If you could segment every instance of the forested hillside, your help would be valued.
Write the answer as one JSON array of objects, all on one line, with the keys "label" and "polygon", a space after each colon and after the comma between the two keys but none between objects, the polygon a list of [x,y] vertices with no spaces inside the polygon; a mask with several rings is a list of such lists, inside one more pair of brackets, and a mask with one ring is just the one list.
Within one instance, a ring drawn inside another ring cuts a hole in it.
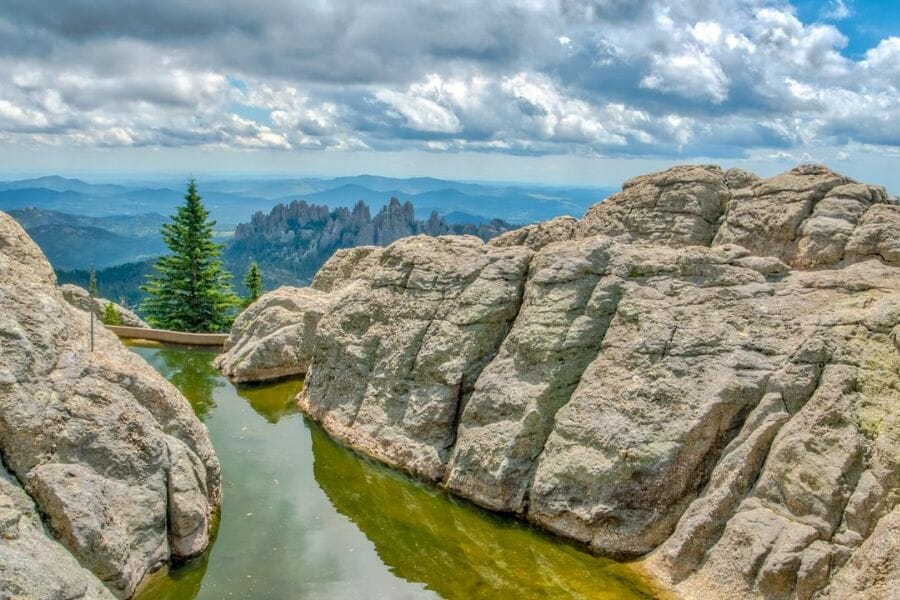
[{"label": "forested hillside", "polygon": [[238,226],[232,239],[228,242],[224,256],[226,265],[238,279],[254,259],[262,269],[265,285],[270,288],[278,285],[307,283],[336,249],[365,245],[384,246],[409,235],[471,234],[487,240],[514,227],[499,219],[478,223],[448,223],[434,211],[427,220],[416,220],[413,204],[392,198],[373,218],[368,206],[360,200],[352,209],[342,208],[334,209],[301,201],[277,205],[268,214],[257,212],[249,223]]},{"label": "forested hillside", "polygon": [[[96,275],[99,295],[117,302],[131,309],[135,309],[146,294],[138,288],[146,282],[146,276],[153,271],[154,258],[142,261],[123,264],[97,270]],[[90,274],[89,270],[63,270],[57,269],[56,273],[59,284],[71,283],[88,289]]]}]

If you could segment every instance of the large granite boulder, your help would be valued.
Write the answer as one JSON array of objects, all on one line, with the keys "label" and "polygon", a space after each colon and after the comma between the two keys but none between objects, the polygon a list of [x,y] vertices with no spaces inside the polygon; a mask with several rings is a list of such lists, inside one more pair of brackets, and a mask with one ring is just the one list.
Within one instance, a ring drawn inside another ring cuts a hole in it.
[{"label": "large granite boulder", "polygon": [[[35,503],[51,534],[85,567],[119,597],[129,597],[144,576],[174,557],[187,557],[200,553],[208,544],[212,514],[220,500],[220,468],[204,426],[199,422],[186,399],[141,358],[125,348],[114,335],[102,327],[95,328],[95,352],[90,352],[89,328],[83,313],[65,300],[47,260],[14,220],[0,212],[0,451],[5,466]],[[27,569],[8,569],[3,584],[21,597],[78,597],[77,589],[92,590],[92,583],[61,559],[58,570],[47,569],[34,578]],[[49,549],[44,561],[54,560],[55,545],[40,540],[40,529],[32,517],[29,535]],[[1,552],[21,552],[16,543],[0,539]],[[19,524],[30,518],[20,507]]]},{"label": "large granite boulder", "polygon": [[371,254],[379,248],[372,246],[358,246],[356,247],[336,250],[316,274],[311,284],[311,288],[327,293],[337,291],[350,283],[365,269],[366,261]]},{"label": "large granite boulder", "polygon": [[[691,245],[709,245],[715,235],[719,222],[726,210],[730,195],[729,180],[718,166],[677,166],[665,172],[633,178],[623,184],[623,191],[592,207],[579,224],[577,235],[583,237],[601,234],[625,241],[646,241],[674,246]],[[742,183],[745,178],[736,178]]]},{"label": "large granite boulder", "polygon": [[316,368],[308,375],[306,385],[315,391],[301,400],[302,407],[337,437],[390,464],[398,465],[428,480],[439,481],[456,438],[456,421],[482,369],[493,357],[510,326],[519,306],[531,252],[523,247],[491,248],[474,236],[440,237],[417,236],[401,240],[384,249],[373,250],[366,258],[367,269],[361,269],[356,280],[339,291],[317,329],[313,359]]},{"label": "large granite boulder", "polygon": [[489,241],[489,245],[498,247],[517,246],[525,246],[533,250],[539,250],[551,243],[565,239],[570,239],[575,236],[579,223],[578,219],[568,216],[561,216],[548,221],[529,225],[502,234]]},{"label": "large granite boulder", "polygon": [[73,555],[48,534],[32,500],[13,477],[0,464],[0,598],[77,598],[85,600],[114,599],[113,595],[95,575],[80,565]]},{"label": "large granite boulder", "polygon": [[119,317],[122,326],[149,328],[149,325],[131,310],[104,298],[94,298],[92,302],[88,291],[73,284],[62,284],[60,289],[66,301],[85,312],[93,311],[98,323],[102,323],[103,318],[107,305],[111,304]]},{"label": "large granite boulder", "polygon": [[333,435],[364,452],[492,509],[513,512],[604,554],[625,558],[644,557],[647,568],[685,597],[813,598],[862,597],[885,598],[900,585],[896,538],[900,475],[900,208],[880,187],[860,184],[820,166],[803,166],[770,179],[710,166],[688,166],[637,178],[578,221],[560,219],[506,234],[486,245],[469,238],[410,238],[360,256],[344,256],[323,271],[332,303],[320,320],[301,406]]},{"label": "large granite boulder", "polygon": [[262,296],[247,308],[236,318],[224,347],[224,353],[215,358],[214,365],[235,382],[255,382],[305,374],[310,361],[317,324],[328,305],[329,294],[310,288],[299,288],[284,286]]}]

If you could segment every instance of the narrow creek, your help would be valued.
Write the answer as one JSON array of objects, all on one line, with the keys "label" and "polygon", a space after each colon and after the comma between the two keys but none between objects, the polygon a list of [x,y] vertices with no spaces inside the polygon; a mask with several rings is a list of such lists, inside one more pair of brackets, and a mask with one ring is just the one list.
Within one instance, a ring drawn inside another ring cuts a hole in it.
[{"label": "narrow creek", "polygon": [[361,457],[332,441],[324,432],[297,411],[293,398],[302,387],[302,380],[286,381],[264,386],[235,387],[212,367],[213,351],[180,347],[130,346],[182,391],[208,428],[221,463],[224,497],[216,540],[205,554],[187,563],[152,575],[137,594],[136,600],[175,600],[241,598],[266,599],[323,598],[335,599],[478,598],[575,598],[620,599],[653,598],[653,592],[630,567],[588,554],[512,518],[490,514]]}]

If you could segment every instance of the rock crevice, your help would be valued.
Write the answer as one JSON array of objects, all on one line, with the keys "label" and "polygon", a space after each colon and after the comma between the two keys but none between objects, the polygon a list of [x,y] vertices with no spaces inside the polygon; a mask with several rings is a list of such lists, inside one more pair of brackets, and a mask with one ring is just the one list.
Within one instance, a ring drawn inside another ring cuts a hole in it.
[{"label": "rock crevice", "polygon": [[[355,448],[489,508],[514,513],[611,557],[643,557],[647,567],[684,597],[835,598],[870,584],[878,593],[900,586],[895,514],[900,492],[900,244],[900,206],[879,187],[860,184],[820,166],[807,165],[768,179],[712,166],[685,166],[627,181],[621,192],[591,208],[583,219],[562,218],[503,234],[486,245],[469,238],[406,238],[386,248],[336,254],[317,277],[331,297],[316,330],[302,407],[330,433]],[[891,544],[893,555],[874,549],[874,541]]]},{"label": "rock crevice", "polygon": [[[44,256],[11,218],[0,212],[0,432],[0,449],[6,469],[22,484],[13,494],[27,493],[56,542],[36,537],[38,545],[48,548],[46,557],[35,557],[37,566],[46,566],[46,575],[23,579],[31,570],[14,570],[0,577],[0,596],[31,597],[79,597],[66,582],[70,575],[87,597],[102,597],[103,582],[117,597],[129,597],[145,575],[173,557],[189,557],[201,552],[208,544],[211,517],[220,500],[220,469],[205,427],[199,422],[186,399],[153,369],[102,326],[94,328],[94,349],[91,353],[87,315],[66,301]],[[53,594],[53,565],[63,547],[72,555],[61,566],[76,560],[86,568],[78,571],[65,566]],[[0,539],[0,553],[19,553],[15,543]]]}]

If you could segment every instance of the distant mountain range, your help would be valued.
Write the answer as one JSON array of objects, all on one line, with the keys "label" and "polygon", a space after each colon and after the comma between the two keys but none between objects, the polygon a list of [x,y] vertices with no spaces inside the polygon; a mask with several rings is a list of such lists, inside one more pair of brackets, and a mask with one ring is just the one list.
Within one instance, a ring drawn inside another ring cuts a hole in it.
[{"label": "distant mountain range", "polygon": [[515,227],[499,219],[449,223],[434,210],[427,220],[417,220],[412,202],[401,203],[397,198],[392,198],[373,218],[368,205],[360,201],[350,210],[342,207],[330,211],[326,205],[311,205],[304,201],[277,205],[268,214],[256,213],[249,223],[240,225],[227,243],[224,255],[225,266],[237,277],[244,273],[253,260],[259,264],[267,288],[286,284],[299,285],[308,284],[312,277],[336,249],[367,245],[385,246],[401,238],[421,234],[430,235],[463,234],[476,235],[485,241]]},{"label": "distant mountain range", "polygon": [[[392,197],[411,202],[418,214],[427,214],[434,210],[441,216],[459,212],[489,220],[499,218],[514,224],[524,224],[563,215],[582,216],[588,207],[609,195],[612,190],[605,188],[509,185],[462,182],[430,178],[401,179],[361,175],[333,178],[198,180],[198,186],[205,203],[222,231],[233,231],[237,224],[248,221],[256,211],[269,211],[276,204],[299,200],[332,208],[351,207],[361,200],[377,210]],[[0,211],[31,207],[85,216],[138,215],[152,212],[168,215],[181,203],[184,191],[184,181],[148,184],[144,182],[129,182],[117,184],[95,184],[76,179],[49,176],[30,179],[0,182]]]},{"label": "distant mountain range", "polygon": [[[336,248],[365,244],[386,244],[406,235],[424,234],[469,233],[487,239],[514,226],[565,215],[582,216],[588,208],[614,191],[600,188],[462,182],[424,177],[403,179],[364,175],[338,178],[198,179],[198,187],[212,218],[217,221],[216,236],[227,245],[224,260],[238,282],[252,259],[260,262],[267,286],[306,283]],[[158,230],[183,201],[185,181],[94,183],[56,176],[0,182],[0,208],[18,220],[42,249],[63,280],[86,285],[89,266],[94,265],[105,282],[107,298],[124,299],[133,307],[143,295],[138,288],[151,268],[154,257],[167,252]],[[415,214],[432,215],[426,221],[415,220]]]},{"label": "distant mountain range", "polygon": [[133,216],[121,215],[102,217],[90,217],[34,208],[9,210],[10,215],[19,222],[39,246],[56,269],[79,269],[93,265],[98,268],[130,262],[157,256],[167,251],[159,233],[160,227],[167,219],[160,214],[154,213]]},{"label": "distant mountain range", "polygon": [[[228,241],[224,255],[225,268],[235,275],[234,286],[242,292],[240,281],[251,261],[255,260],[261,265],[266,289],[288,284],[300,285],[308,283],[315,273],[337,248],[368,244],[384,245],[402,237],[421,233],[433,235],[452,233],[466,233],[488,239],[513,227],[499,220],[466,222],[468,215],[453,215],[464,222],[450,223],[435,214],[425,221],[417,221],[411,204],[393,200],[373,217],[368,206],[358,203],[352,210],[342,209],[330,210],[324,206],[315,206],[300,202],[277,206],[269,213],[258,213],[249,223],[239,226],[234,237]],[[96,274],[100,293],[131,308],[137,308],[145,295],[139,288],[153,270],[154,258],[102,268],[98,263]],[[89,230],[94,222],[107,223],[121,221],[121,217],[93,219],[34,210],[12,212],[16,216],[28,215],[24,220],[40,229],[46,222],[67,221],[69,217]],[[55,266],[59,283],[72,283],[87,288],[89,281],[89,269]],[[144,215],[142,219],[151,220],[151,215]],[[45,239],[48,248],[53,244]]]}]

